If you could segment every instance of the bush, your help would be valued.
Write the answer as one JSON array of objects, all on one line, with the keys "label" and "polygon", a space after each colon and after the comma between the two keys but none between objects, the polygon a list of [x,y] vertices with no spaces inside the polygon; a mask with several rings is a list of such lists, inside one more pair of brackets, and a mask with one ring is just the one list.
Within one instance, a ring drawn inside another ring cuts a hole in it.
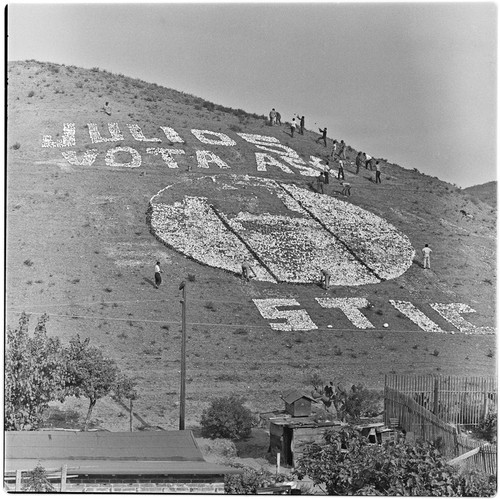
[{"label": "bush", "polygon": [[204,410],[201,417],[202,436],[213,439],[217,438],[240,439],[248,437],[255,423],[255,419],[251,411],[247,408],[243,406],[243,398],[234,395],[214,399],[209,408]]},{"label": "bush", "polygon": [[323,445],[314,443],[308,447],[298,462],[295,473],[301,479],[307,476],[330,495],[439,496],[466,496],[479,497],[495,495],[495,480],[479,472],[471,472],[462,475],[458,470],[447,464],[446,459],[429,443],[419,442],[412,446],[400,438],[395,441],[387,441],[380,445],[372,445],[357,431],[351,428],[345,428],[340,431],[326,431]]},{"label": "bush", "polygon": [[481,422],[478,427],[474,429],[474,436],[477,438],[486,440],[491,443],[496,441],[497,429],[497,413],[490,412]]},{"label": "bush", "polygon": [[277,475],[268,471],[263,468],[261,470],[257,470],[247,467],[243,467],[243,471],[244,472],[232,475],[225,475],[224,480],[224,492],[227,494],[255,494],[258,488],[266,487],[289,480],[289,477],[282,475]]}]

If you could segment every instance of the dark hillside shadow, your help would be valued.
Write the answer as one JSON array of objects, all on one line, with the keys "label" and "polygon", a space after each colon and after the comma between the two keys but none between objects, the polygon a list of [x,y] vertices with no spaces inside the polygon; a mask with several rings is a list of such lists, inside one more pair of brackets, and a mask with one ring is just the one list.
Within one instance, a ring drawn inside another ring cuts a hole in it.
[{"label": "dark hillside shadow", "polygon": [[416,259],[413,259],[413,264],[414,264],[423,269],[424,268],[423,263],[422,263]]}]

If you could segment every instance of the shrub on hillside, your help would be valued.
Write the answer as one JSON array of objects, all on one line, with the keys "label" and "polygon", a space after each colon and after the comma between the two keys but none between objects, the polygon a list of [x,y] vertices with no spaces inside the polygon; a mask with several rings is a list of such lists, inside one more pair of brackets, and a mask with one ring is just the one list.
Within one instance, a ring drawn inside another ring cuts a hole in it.
[{"label": "shrub on hillside", "polygon": [[203,411],[201,418],[202,436],[213,439],[217,438],[240,439],[248,437],[255,423],[255,419],[252,413],[248,408],[244,407],[242,398],[236,395],[225,396],[212,400],[211,405]]},{"label": "shrub on hillside", "polygon": [[268,487],[269,486],[277,483],[281,483],[290,478],[285,475],[272,473],[262,468],[261,470],[257,470],[247,467],[243,467],[243,472],[241,473],[230,475],[225,475],[224,480],[224,492],[227,494],[256,494],[258,488]]}]

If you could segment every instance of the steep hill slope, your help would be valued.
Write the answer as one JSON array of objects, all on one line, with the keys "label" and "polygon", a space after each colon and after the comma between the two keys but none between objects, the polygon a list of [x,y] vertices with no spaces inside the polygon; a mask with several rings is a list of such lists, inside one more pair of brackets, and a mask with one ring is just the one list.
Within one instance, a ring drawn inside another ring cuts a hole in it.
[{"label": "steep hill slope", "polygon": [[[265,198],[246,183],[244,196],[235,196],[233,186],[217,189],[228,175],[249,176],[270,180],[290,191],[314,193],[315,178],[301,173],[331,160],[332,140],[324,147],[316,130],[290,136],[288,125],[270,127],[264,117],[224,108],[184,93],[103,71],[29,61],[8,64],[7,273],[7,323],[15,327],[20,312],[49,313],[48,332],[66,341],[74,335],[87,336],[139,383],[140,396],[135,409],[149,423],[166,428],[177,425],[180,354],[180,281],[188,283],[188,351],[187,425],[194,425],[211,397],[231,392],[243,393],[256,412],[283,406],[278,395],[287,388],[308,388],[308,376],[315,371],[325,377],[382,389],[386,372],[487,375],[495,372],[495,338],[489,334],[463,334],[430,305],[460,303],[462,317],[479,328],[495,326],[496,240],[496,214],[491,205],[445,182],[382,160],[382,184],[374,184],[374,172],[363,168],[356,176],[353,162],[361,144],[349,146],[345,175],[353,190],[349,198],[341,194],[342,186],[333,177],[325,195],[375,215],[406,236],[417,253],[412,265],[398,277],[362,285],[336,285],[326,292],[315,284],[278,283],[254,279],[246,284],[235,272],[221,270],[163,244],[151,224],[151,198],[168,186],[166,203],[181,203],[199,184],[204,186],[195,196],[207,196],[215,209],[221,205],[227,213],[278,213],[278,201]],[[253,300],[294,299],[285,309],[305,312],[317,329],[286,331],[273,330],[269,324],[284,321],[279,318],[264,318]],[[361,329],[338,308],[328,308],[316,299],[357,298],[368,301],[361,312],[373,327]],[[388,301],[410,302],[443,330],[458,333],[451,335],[418,326]],[[127,423],[111,400],[97,404],[96,412],[104,427],[127,430]],[[357,248],[349,237],[356,225],[338,227],[336,235],[354,257],[362,260],[367,248]],[[152,284],[155,260],[162,261],[164,284],[158,291]],[[432,270],[423,270],[420,249],[428,242],[432,249]],[[213,188],[196,182],[206,176],[213,177]],[[287,148],[291,149],[304,161],[302,165]],[[474,218],[463,217],[461,209]]]},{"label": "steep hill slope", "polygon": [[497,204],[497,192],[498,186],[496,181],[492,181],[484,184],[472,186],[463,190],[464,193],[468,194],[477,200],[481,200],[486,203],[496,208]]}]

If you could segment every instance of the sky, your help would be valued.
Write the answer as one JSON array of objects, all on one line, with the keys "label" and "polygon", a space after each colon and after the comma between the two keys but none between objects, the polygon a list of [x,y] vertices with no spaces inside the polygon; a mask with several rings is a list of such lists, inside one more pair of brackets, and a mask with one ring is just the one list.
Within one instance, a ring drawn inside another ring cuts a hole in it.
[{"label": "sky", "polygon": [[307,129],[318,131],[327,125],[329,138],[342,139],[353,148],[458,185],[463,188],[497,179],[497,6],[495,2],[395,3],[322,2],[294,3],[102,3],[9,3],[7,58],[12,61],[32,59],[87,68],[96,67],[195,95],[217,104],[265,115],[274,107],[280,112],[283,120],[290,121],[296,114],[305,115]]}]

